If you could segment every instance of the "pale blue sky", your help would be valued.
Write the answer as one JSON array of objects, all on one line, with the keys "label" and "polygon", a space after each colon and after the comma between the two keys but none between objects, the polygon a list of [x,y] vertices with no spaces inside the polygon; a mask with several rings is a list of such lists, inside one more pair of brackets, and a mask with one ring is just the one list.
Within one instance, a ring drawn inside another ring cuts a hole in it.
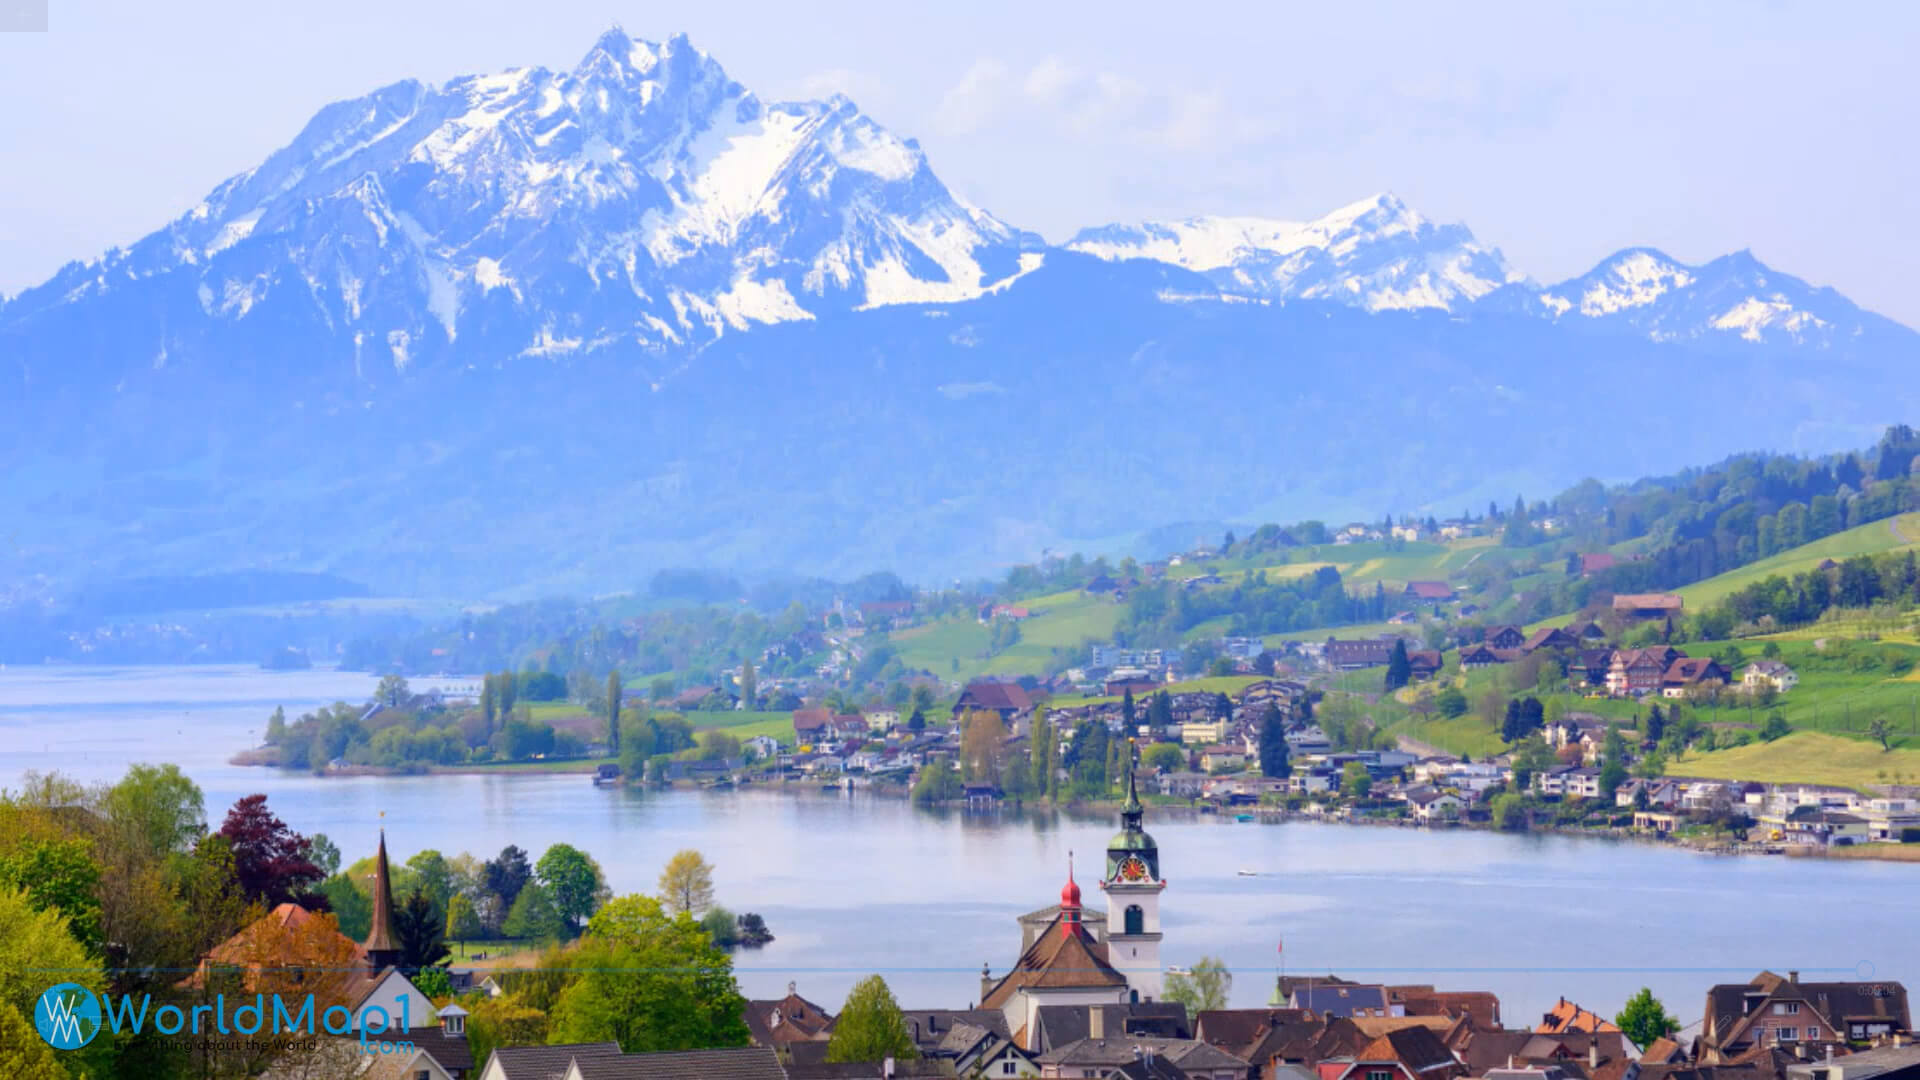
[{"label": "pale blue sky", "polygon": [[1538,281],[1571,277],[1620,247],[1645,243],[1692,262],[1739,249],[1916,327],[1920,320],[1920,5],[1901,3],[1338,4],[1057,2],[623,3],[612,0],[338,0],[297,2],[52,0],[51,33],[0,36],[0,264],[0,291],[16,292],[64,263],[134,239],[189,207],[218,182],[288,141],[319,106],[411,75],[432,80],[519,65],[571,66],[610,23],[651,40],[684,30],[740,81],[770,100],[843,91],[895,132],[920,138],[938,173],[961,194],[1013,223],[1061,241],[1082,224],[1211,213],[1307,217],[1386,189],[1433,219],[1463,222]]}]

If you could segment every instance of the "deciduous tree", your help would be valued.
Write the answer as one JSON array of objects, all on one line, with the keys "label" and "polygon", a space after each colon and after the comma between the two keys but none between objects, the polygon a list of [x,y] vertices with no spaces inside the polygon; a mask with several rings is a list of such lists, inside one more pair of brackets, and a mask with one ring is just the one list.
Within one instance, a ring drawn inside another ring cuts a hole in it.
[{"label": "deciduous tree", "polygon": [[1674,1034],[1679,1028],[1678,1022],[1667,1014],[1661,1002],[1652,995],[1651,988],[1643,988],[1629,1000],[1614,1022],[1635,1045],[1650,1046],[1654,1040]]},{"label": "deciduous tree", "polygon": [[669,912],[698,917],[714,902],[712,868],[698,850],[683,849],[670,858],[663,870],[658,884],[661,894],[661,901]]},{"label": "deciduous tree", "polygon": [[313,899],[312,890],[326,875],[311,859],[309,842],[274,815],[266,804],[266,794],[254,794],[240,798],[228,812],[219,833],[231,845],[236,879],[243,893],[270,908],[285,902]]},{"label": "deciduous tree", "polygon": [[908,1032],[904,1016],[889,987],[879,974],[863,978],[850,992],[837,1018],[826,1052],[826,1060],[831,1063],[873,1062],[887,1059],[910,1060],[918,1057],[917,1047]]},{"label": "deciduous tree", "polygon": [[1197,1016],[1200,1012],[1226,1009],[1233,978],[1221,959],[1209,956],[1202,958],[1188,973],[1172,972],[1167,976],[1163,996],[1165,1000],[1179,1002],[1186,1006],[1190,1016]]},{"label": "deciduous tree", "polygon": [[552,1013],[549,1038],[553,1043],[616,1041],[628,1054],[745,1045],[749,1035],[743,1017],[745,1002],[734,979],[729,954],[714,948],[709,936],[687,911],[669,916],[658,899],[629,895],[609,902],[592,917],[571,964],[578,974],[560,994]]},{"label": "deciduous tree", "polygon": [[551,896],[555,906],[571,932],[581,928],[602,899],[605,887],[602,871],[592,858],[573,846],[563,843],[557,843],[548,848],[536,865],[536,874]]}]

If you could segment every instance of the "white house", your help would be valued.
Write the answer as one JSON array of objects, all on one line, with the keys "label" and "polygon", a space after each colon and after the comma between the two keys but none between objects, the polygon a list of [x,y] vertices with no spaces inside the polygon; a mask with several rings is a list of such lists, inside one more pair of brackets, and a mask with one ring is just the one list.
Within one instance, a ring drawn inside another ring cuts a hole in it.
[{"label": "white house", "polygon": [[1425,823],[1457,820],[1464,809],[1465,803],[1457,794],[1442,790],[1426,790],[1412,793],[1407,800],[1415,820]]},{"label": "white house", "polygon": [[1783,693],[1797,686],[1798,676],[1789,666],[1779,660],[1763,659],[1750,664],[1744,669],[1742,680],[1743,687],[1750,692],[1766,687]]}]

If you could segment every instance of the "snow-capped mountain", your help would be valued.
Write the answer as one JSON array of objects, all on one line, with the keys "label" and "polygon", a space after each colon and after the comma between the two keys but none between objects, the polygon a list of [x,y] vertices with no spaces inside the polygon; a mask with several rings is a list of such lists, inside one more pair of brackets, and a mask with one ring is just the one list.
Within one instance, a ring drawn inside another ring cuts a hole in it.
[{"label": "snow-capped mountain", "polygon": [[478,337],[486,354],[547,354],[625,345],[653,349],[704,342],[729,329],[800,319],[828,310],[973,298],[1038,265],[1037,242],[952,195],[933,174],[916,143],[894,137],[839,95],[825,102],[764,103],[681,36],[656,45],[615,31],[606,33],[571,72],[531,68],[429,86],[409,80],[322,110],[296,139],[257,168],[228,180],[183,217],[126,250],[68,269],[46,287],[17,299],[10,314],[123,290],[131,279],[190,278],[198,312],[212,322],[315,317],[323,330],[391,354],[396,366]]},{"label": "snow-capped mountain", "polygon": [[1464,225],[1436,225],[1385,192],[1308,222],[1242,217],[1198,217],[1180,221],[1108,226],[1080,231],[1066,247],[1108,259],[1146,258],[1170,263],[1204,274],[1226,292],[1289,300],[1328,300],[1372,311],[1426,308],[1459,311],[1504,285],[1523,281],[1497,250],[1480,245]]},{"label": "snow-capped mountain", "polygon": [[1535,298],[1540,313],[1557,320],[1586,319],[1662,341],[1734,339],[1750,343],[1824,346],[1877,329],[1900,330],[1888,320],[1864,311],[1831,288],[1816,288],[1797,278],[1769,268],[1744,250],[1698,266],[1687,265],[1651,248],[1629,248],[1606,259],[1586,274],[1543,290]]}]

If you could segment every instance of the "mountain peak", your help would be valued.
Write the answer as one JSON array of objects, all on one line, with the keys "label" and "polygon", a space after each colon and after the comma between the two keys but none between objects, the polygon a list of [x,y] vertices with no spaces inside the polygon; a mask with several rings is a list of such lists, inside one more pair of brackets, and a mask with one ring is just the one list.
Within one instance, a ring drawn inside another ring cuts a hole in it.
[{"label": "mountain peak", "polygon": [[1521,276],[1509,269],[1498,251],[1478,244],[1463,225],[1435,226],[1390,192],[1383,192],[1305,222],[1246,217],[1210,217],[1083,230],[1066,245],[1072,249],[1110,259],[1151,258],[1205,274],[1227,291],[1279,299],[1325,300],[1374,310],[1432,308],[1457,310]]}]

